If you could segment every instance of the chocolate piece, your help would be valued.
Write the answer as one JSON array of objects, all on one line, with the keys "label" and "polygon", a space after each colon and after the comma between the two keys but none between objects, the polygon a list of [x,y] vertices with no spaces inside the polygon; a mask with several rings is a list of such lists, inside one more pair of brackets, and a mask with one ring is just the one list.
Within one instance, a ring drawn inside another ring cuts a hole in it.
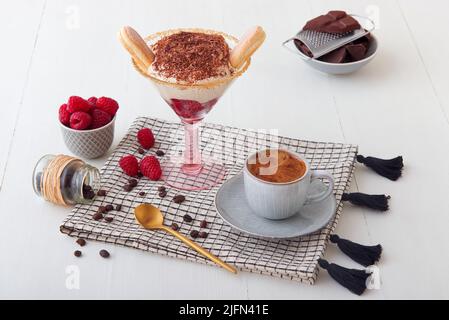
[{"label": "chocolate piece", "polygon": [[361,60],[365,57],[367,50],[367,48],[361,43],[359,44],[350,44],[345,46],[347,52],[351,57],[353,61],[357,61]]},{"label": "chocolate piece", "polygon": [[355,30],[360,29],[361,27],[358,21],[352,17],[348,15],[343,11],[329,11],[326,15],[322,15],[311,20],[307,22],[303,29],[304,30],[308,30],[320,32],[333,33],[341,34],[351,32]]},{"label": "chocolate piece", "polygon": [[344,62],[347,55],[347,53],[345,47],[345,46],[342,47],[337,49],[321,57],[320,58],[319,60],[330,63],[342,63]]},{"label": "chocolate piece", "polygon": [[86,242],[84,239],[80,238],[81,239],[77,239],[76,243],[82,247],[85,246]]}]

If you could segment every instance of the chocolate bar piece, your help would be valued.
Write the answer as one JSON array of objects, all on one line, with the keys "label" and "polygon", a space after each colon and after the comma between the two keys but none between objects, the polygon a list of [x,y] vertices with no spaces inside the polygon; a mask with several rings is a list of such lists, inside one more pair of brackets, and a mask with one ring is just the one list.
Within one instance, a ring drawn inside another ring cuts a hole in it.
[{"label": "chocolate bar piece", "polygon": [[343,11],[329,11],[326,15],[322,15],[311,20],[307,22],[303,29],[304,30],[308,30],[320,32],[341,34],[353,31],[362,28],[358,21],[351,16],[347,15],[347,13]]}]

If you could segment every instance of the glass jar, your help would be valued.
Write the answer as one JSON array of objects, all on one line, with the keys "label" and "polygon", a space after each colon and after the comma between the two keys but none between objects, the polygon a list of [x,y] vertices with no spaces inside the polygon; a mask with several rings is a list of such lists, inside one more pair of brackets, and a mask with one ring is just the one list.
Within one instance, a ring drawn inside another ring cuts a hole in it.
[{"label": "glass jar", "polygon": [[[79,159],[65,156],[66,160],[62,166],[58,164],[59,168],[54,168],[54,160],[60,156],[48,154],[39,159],[34,169],[32,178],[33,188],[37,195],[57,204],[66,205],[72,205],[80,203],[85,204],[92,202],[100,186],[100,173],[98,169],[90,165]],[[45,194],[49,189],[56,192],[59,196],[59,198],[49,197]],[[55,170],[51,179],[44,180],[44,176],[50,170]]]}]

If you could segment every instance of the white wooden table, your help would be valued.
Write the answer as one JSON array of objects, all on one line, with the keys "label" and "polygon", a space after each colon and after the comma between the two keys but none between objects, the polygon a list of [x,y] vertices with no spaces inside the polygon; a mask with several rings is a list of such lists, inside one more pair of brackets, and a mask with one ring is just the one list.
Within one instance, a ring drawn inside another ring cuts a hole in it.
[{"label": "white wooden table", "polygon": [[[380,214],[347,205],[337,228],[337,234],[362,243],[380,243],[385,247],[380,269],[382,280],[381,290],[368,290],[360,299],[425,298],[449,298],[449,233],[447,229],[449,222],[449,89],[447,77],[449,69],[449,43],[444,36],[449,29],[448,2],[443,0],[373,0],[307,1],[303,0],[203,1],[36,0],[2,1],[0,13],[2,36],[0,75],[0,298],[143,298],[304,299],[323,298],[337,299],[358,298],[339,286],[323,271],[313,286],[242,272],[236,277],[216,268],[168,258],[131,249],[90,242],[83,249],[84,257],[76,260],[74,239],[61,234],[58,227],[70,210],[51,205],[36,197],[31,186],[31,173],[37,158],[48,153],[69,153],[62,141],[57,120],[57,109],[70,95],[115,97],[121,104],[120,114],[116,124],[115,146],[136,116],[144,114],[176,121],[176,117],[148,82],[132,69],[127,55],[117,42],[116,33],[122,25],[128,24],[145,33],[178,27],[195,26],[216,29],[239,35],[252,25],[261,24],[268,34],[267,41],[255,57],[249,71],[235,83],[206,120],[239,127],[278,129],[280,134],[306,139],[336,141],[358,144],[362,154],[390,157],[403,154],[406,165],[403,178],[396,182],[391,182],[362,167],[357,170],[352,188],[367,193],[386,193],[392,195],[390,213]],[[375,60],[359,73],[345,77],[326,76],[311,70],[296,57],[281,48],[280,43],[299,29],[306,20],[330,9],[344,9],[350,12],[368,14],[380,23],[377,33],[381,49]],[[325,255],[328,260],[352,267],[360,267],[331,246]],[[71,265],[79,269],[79,289],[66,287]],[[113,256],[108,261],[97,256],[100,248],[107,248]],[[90,162],[100,168],[107,157]]]}]

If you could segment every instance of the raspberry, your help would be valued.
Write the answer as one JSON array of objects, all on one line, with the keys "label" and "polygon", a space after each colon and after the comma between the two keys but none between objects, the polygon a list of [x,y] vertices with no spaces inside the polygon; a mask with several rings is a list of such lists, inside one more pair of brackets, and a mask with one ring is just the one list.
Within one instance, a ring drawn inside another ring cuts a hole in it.
[{"label": "raspberry", "polygon": [[90,129],[94,129],[102,127],[106,125],[111,121],[112,117],[107,113],[97,108],[94,108],[91,113],[92,119],[91,126],[90,124]]},{"label": "raspberry", "polygon": [[70,114],[67,109],[67,104],[62,104],[59,109],[59,118],[60,122],[66,126],[69,126],[70,124]]},{"label": "raspberry", "polygon": [[126,174],[130,176],[135,176],[138,174],[139,166],[138,161],[136,157],[132,155],[129,155],[122,157],[119,162],[119,165]]},{"label": "raspberry", "polygon": [[155,181],[160,179],[162,172],[160,165],[160,164],[157,158],[153,156],[146,156],[141,160],[140,165],[140,170],[142,174],[150,179]]},{"label": "raspberry", "polygon": [[83,130],[87,129],[90,125],[92,121],[92,117],[87,113],[78,111],[79,112],[74,112],[70,117],[70,126],[72,129],[79,130]]},{"label": "raspberry", "polygon": [[89,102],[82,98],[78,96],[72,96],[68,98],[67,108],[68,112],[72,114],[73,113],[78,111],[85,112],[90,112],[92,107],[89,103]]},{"label": "raspberry", "polygon": [[96,100],[96,107],[106,112],[112,116],[113,117],[114,117],[119,107],[118,103],[113,99],[106,97],[101,97]]},{"label": "raspberry", "polygon": [[154,144],[155,143],[155,139],[151,129],[147,128],[142,128],[144,129],[139,130],[137,134],[137,139],[141,146],[146,149],[150,149]]},{"label": "raspberry", "polygon": [[90,106],[95,107],[96,105],[97,98],[95,97],[91,97],[86,100],[92,105]]}]

